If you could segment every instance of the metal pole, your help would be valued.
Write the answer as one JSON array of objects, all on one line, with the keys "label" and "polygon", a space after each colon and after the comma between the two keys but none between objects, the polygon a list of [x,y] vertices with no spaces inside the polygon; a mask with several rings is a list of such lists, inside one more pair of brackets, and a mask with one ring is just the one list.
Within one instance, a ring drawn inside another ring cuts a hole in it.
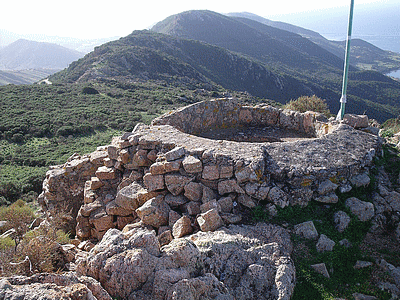
[{"label": "metal pole", "polygon": [[349,67],[350,45],[352,29],[353,14],[354,4],[354,0],[351,0],[350,9],[349,19],[348,24],[348,32],[346,46],[345,54],[344,71],[343,75],[342,92],[341,98],[340,100],[341,106],[336,119],[338,120],[342,120],[344,116],[345,112],[346,94],[347,90],[348,72]]}]

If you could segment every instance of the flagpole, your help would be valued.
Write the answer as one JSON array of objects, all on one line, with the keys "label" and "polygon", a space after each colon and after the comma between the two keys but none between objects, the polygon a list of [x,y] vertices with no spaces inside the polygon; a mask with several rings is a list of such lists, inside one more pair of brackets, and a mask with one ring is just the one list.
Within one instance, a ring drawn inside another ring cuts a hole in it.
[{"label": "flagpole", "polygon": [[346,98],[348,75],[349,63],[350,49],[350,45],[352,29],[353,14],[354,4],[354,0],[351,0],[350,9],[349,19],[348,24],[348,32],[346,44],[345,57],[343,76],[342,91],[342,93],[340,101],[341,104],[340,109],[337,115],[337,120],[343,120],[344,115],[345,111]]}]

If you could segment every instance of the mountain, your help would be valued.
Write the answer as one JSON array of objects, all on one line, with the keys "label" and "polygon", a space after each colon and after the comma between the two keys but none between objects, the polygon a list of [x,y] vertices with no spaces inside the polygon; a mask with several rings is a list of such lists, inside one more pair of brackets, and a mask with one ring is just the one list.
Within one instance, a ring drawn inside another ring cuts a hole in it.
[{"label": "mountain", "polygon": [[48,43],[42,43],[21,39],[1,49],[0,50],[0,70],[13,70],[36,69],[62,69],[68,66],[71,62],[83,57],[82,53],[54,44]]},{"label": "mountain", "polygon": [[[325,71],[330,66],[333,72],[341,70],[343,62],[329,52],[315,45],[299,35],[295,36],[289,32],[285,31],[284,32],[257,22],[257,26],[265,27],[261,30],[247,25],[235,19],[210,11],[188,11],[175,15],[171,16],[153,26],[151,30],[157,32],[188,39],[194,39],[225,48],[231,51],[238,52],[255,58],[274,67],[281,68],[284,64],[289,70],[297,69],[302,71],[307,70],[318,70],[322,67]],[[283,38],[277,38],[278,35]],[[294,44],[298,45],[297,49]]]},{"label": "mountain", "polygon": [[175,84],[210,85],[220,85],[228,90],[247,91],[256,96],[268,98],[283,102],[300,94],[312,93],[312,90],[297,79],[286,75],[279,75],[269,70],[258,62],[236,54],[222,48],[197,41],[184,39],[144,30],[145,31],[135,31],[126,37],[100,46],[83,58],[73,63],[66,69],[50,77],[51,82],[85,82],[102,79],[114,79],[126,81],[147,80],[160,80]]},{"label": "mountain", "polygon": [[82,39],[70,37],[49,36],[42,34],[17,34],[0,28],[0,49],[20,39],[24,39],[39,42],[43,42],[56,44],[64,47],[70,49],[80,52],[85,53],[85,54],[91,52],[95,47],[110,41],[118,39],[120,37],[114,37],[94,39]]},{"label": "mountain", "polygon": [[[305,95],[314,95],[326,99],[332,113],[339,110],[343,61],[333,54],[300,35],[255,22],[251,24],[209,11],[193,11],[170,17],[156,25],[151,31],[135,31],[126,37],[100,46],[62,71],[51,76],[50,81],[57,83],[80,83],[112,80],[128,84],[136,82],[155,81],[162,84],[191,89],[218,87],[235,91],[246,91],[255,96],[285,103],[290,100]],[[349,77],[347,112],[356,113],[366,113],[381,121],[397,116],[399,112],[400,94],[400,83],[382,74],[372,71],[361,71],[353,67]],[[170,34],[154,32],[157,29]]]},{"label": "mountain", "polygon": [[[353,38],[351,44],[350,63],[362,69],[371,70],[375,70],[385,74],[393,70],[400,69],[400,54],[383,50],[363,40]],[[242,13],[229,13],[228,16],[234,17],[238,20],[247,24],[250,26],[261,23],[272,27],[298,34],[331,53],[342,59],[344,58],[345,46],[345,41],[332,41],[327,39],[318,33],[304,28],[283,22],[272,21],[251,13],[244,12]]]}]

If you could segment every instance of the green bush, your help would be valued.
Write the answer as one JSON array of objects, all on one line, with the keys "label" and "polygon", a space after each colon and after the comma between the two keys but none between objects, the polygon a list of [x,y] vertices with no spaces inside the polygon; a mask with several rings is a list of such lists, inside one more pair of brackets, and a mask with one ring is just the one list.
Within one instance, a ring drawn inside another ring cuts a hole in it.
[{"label": "green bush", "polygon": [[326,100],[320,98],[315,95],[311,96],[302,96],[296,99],[297,100],[292,100],[284,106],[284,108],[301,112],[303,113],[307,111],[312,111],[321,113],[329,117],[331,114],[329,110],[327,105]]}]

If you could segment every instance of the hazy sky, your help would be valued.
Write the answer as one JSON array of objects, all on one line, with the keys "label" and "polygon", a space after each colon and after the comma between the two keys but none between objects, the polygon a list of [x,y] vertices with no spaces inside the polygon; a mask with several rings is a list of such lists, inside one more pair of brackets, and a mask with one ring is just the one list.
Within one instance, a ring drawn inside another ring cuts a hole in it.
[{"label": "hazy sky", "polygon": [[[170,15],[193,9],[206,9],[222,13],[247,11],[274,20],[273,15],[344,6],[349,6],[351,0],[337,0],[333,1],[319,0],[272,0],[262,1],[258,0],[236,1],[227,1],[205,0],[199,1],[177,0],[162,1],[154,0],[138,1],[132,0],[128,1],[116,0],[105,1],[79,0],[53,1],[47,0],[3,0],[0,6],[0,28],[19,34],[35,33],[65,37],[90,38],[96,38],[118,36],[126,36],[134,30],[147,28]],[[355,0],[356,4],[384,2],[388,0]]]}]

